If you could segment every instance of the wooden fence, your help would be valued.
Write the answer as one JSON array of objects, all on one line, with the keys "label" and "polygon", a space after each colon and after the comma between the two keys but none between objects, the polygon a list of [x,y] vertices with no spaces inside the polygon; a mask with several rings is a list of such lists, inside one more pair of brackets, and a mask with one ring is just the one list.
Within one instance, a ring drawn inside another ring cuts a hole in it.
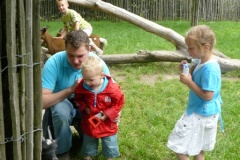
[{"label": "wooden fence", "polygon": [[42,115],[41,73],[40,46],[40,38],[39,34],[40,28],[40,0],[1,0],[0,5],[0,74],[1,78],[0,79],[0,160],[41,160],[41,138],[42,129],[41,125]]},{"label": "wooden fence", "polygon": [[[119,7],[123,8],[128,11],[153,21],[172,20],[190,20],[191,14],[191,9],[193,0],[102,0],[112,4]],[[199,15],[199,20],[204,21],[212,21],[231,20],[238,21],[240,18],[240,0],[200,0]],[[70,4],[70,8],[74,9],[80,13],[86,20],[106,20],[115,21],[120,20],[110,15],[79,6],[75,4]],[[56,0],[41,0],[41,6],[40,13],[42,20],[53,20],[57,19],[61,16],[58,11],[56,4]]]},{"label": "wooden fence", "polygon": [[[40,43],[39,30],[40,32],[40,10],[42,19],[49,20],[59,18],[59,14],[54,0],[25,0],[21,1],[11,0],[1,0],[0,3],[0,77],[0,156],[1,160],[36,160],[41,159],[41,116],[42,112],[41,87],[41,70]],[[169,19],[173,20],[180,19],[188,20],[190,16],[191,0],[116,0],[112,2],[108,0],[106,1],[151,20],[165,20]],[[202,0],[200,6],[200,18],[203,20],[239,20],[239,2],[236,0]],[[88,19],[101,20],[116,20],[115,17],[77,6],[70,6],[79,11],[82,15]]]}]

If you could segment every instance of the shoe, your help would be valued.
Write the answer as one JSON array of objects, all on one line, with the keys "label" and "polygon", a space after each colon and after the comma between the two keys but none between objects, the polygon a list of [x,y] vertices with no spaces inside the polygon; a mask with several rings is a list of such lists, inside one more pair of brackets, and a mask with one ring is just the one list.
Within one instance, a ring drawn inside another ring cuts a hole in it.
[{"label": "shoe", "polygon": [[66,153],[58,154],[57,156],[58,160],[70,160],[70,156],[69,156],[68,152],[64,152]]}]

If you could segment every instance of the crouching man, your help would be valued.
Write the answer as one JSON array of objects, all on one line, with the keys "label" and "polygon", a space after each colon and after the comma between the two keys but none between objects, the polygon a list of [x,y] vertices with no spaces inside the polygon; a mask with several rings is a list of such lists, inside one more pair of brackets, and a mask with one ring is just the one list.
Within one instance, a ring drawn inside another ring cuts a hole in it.
[{"label": "crouching man", "polygon": [[[45,109],[45,113],[43,119],[43,134],[46,139],[47,137],[47,129],[50,125],[52,132],[53,136],[57,141],[57,146],[56,153],[59,160],[63,159],[66,160],[70,159],[68,152],[70,150],[72,143],[72,133],[70,127],[76,121],[76,127],[80,126],[78,123],[81,117],[81,114],[77,112],[74,102],[72,99],[74,96],[75,89],[78,84],[82,78],[81,69],[81,65],[84,60],[89,56],[98,56],[95,54],[90,52],[89,40],[88,36],[84,31],[80,30],[76,30],[68,33],[65,41],[66,51],[59,52],[50,57],[45,64],[42,73],[42,87],[43,109]],[[103,63],[103,69],[105,74],[110,75],[109,69],[103,60],[100,61]],[[76,128],[80,133],[81,130],[82,129]]]}]

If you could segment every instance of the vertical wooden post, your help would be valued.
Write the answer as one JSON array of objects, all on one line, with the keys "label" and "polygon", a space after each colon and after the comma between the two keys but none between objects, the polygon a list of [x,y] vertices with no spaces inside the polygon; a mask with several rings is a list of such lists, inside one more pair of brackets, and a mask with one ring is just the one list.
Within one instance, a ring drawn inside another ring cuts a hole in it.
[{"label": "vertical wooden post", "polygon": [[26,39],[26,66],[27,64],[26,73],[26,82],[28,85],[26,89],[26,122],[25,120],[26,127],[26,131],[31,134],[27,134],[27,142],[26,146],[28,151],[27,155],[26,160],[33,160],[33,147],[34,149],[33,142],[33,133],[32,133],[34,129],[33,127],[33,123],[34,115],[33,117],[34,111],[34,106],[33,102],[34,98],[33,93],[33,59],[32,38],[33,40],[32,31],[32,26],[33,22],[32,13],[33,13],[32,8],[32,0],[26,0],[25,3],[26,23],[25,21],[26,27],[25,25],[26,29],[25,35]]},{"label": "vertical wooden post", "polygon": [[19,140],[20,136],[20,127],[19,106],[19,102],[18,97],[19,99],[18,90],[18,82],[16,61],[16,43],[17,45],[16,36],[16,1],[14,0],[10,0],[12,1],[6,1],[6,26],[9,26],[6,28],[7,50],[8,70],[9,89],[10,97],[9,101],[11,113],[12,123],[13,141],[13,150],[14,154],[13,159],[16,160],[20,160],[22,159],[21,154],[21,140]]},{"label": "vertical wooden post", "polygon": [[[0,79],[0,157],[4,160],[6,159],[5,148],[5,143],[4,145],[5,139],[5,135],[4,118],[4,113],[3,115],[4,110],[3,101],[2,84],[2,67],[1,69],[2,63],[1,64],[2,59],[1,58],[3,57],[0,57],[0,76],[1,74]],[[0,50],[1,48],[0,52],[2,52],[2,23],[1,23],[2,21],[1,16],[2,18],[1,10],[0,13]]]},{"label": "vertical wooden post", "polygon": [[[21,64],[26,64],[25,61],[26,54],[25,31],[25,20],[24,5],[24,1],[18,1],[17,4],[17,25],[19,32],[17,32],[18,40],[19,41],[18,46],[18,50],[19,58],[18,62]],[[20,114],[20,122],[21,134],[25,134],[26,133],[25,118],[26,117],[25,114],[26,101],[25,97],[26,93],[26,84],[25,77],[26,79],[25,72],[26,68],[25,66],[21,66],[20,68],[19,66],[19,96]],[[26,147],[26,141],[23,141],[21,144],[22,159],[26,159],[27,150]]]},{"label": "vertical wooden post", "polygon": [[[32,9],[33,15],[33,22],[32,26],[34,26],[33,29],[33,35],[36,35],[33,39],[33,61],[35,65],[34,64],[33,71],[33,75],[34,91],[34,117],[33,121],[35,129],[39,129],[42,128],[42,91],[41,72],[41,59],[40,32],[40,1],[38,0],[33,0],[33,11]],[[41,143],[42,132],[38,131],[34,133],[34,160],[41,160],[42,142]]]}]

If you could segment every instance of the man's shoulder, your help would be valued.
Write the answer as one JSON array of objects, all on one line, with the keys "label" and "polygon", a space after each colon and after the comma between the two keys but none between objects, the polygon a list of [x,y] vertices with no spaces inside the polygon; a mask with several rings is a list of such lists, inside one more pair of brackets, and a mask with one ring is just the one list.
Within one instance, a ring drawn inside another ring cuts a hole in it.
[{"label": "man's shoulder", "polygon": [[62,52],[58,52],[53,55],[48,59],[46,63],[64,63],[66,60],[66,51],[60,51]]},{"label": "man's shoulder", "polygon": [[66,58],[66,51],[61,51],[59,52],[58,52],[51,56],[49,59],[61,59]]}]

